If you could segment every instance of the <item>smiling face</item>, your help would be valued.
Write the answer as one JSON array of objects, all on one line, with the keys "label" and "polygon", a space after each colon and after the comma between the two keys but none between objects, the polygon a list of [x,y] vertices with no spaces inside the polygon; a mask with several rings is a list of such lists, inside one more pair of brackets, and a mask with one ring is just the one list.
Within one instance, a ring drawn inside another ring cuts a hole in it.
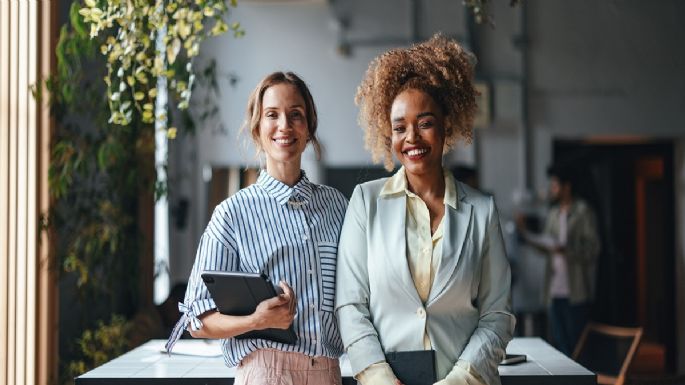
[{"label": "smiling face", "polygon": [[262,100],[262,106],[259,123],[259,136],[260,144],[266,155],[266,162],[267,170],[276,166],[285,166],[300,169],[301,156],[307,144],[309,132],[304,99],[295,86],[287,83],[280,83],[269,87],[264,92]]},{"label": "smiling face", "polygon": [[442,172],[442,156],[444,144],[444,115],[435,100],[425,92],[410,88],[397,95],[391,107],[390,118],[392,126],[391,148],[394,154],[404,167],[407,174],[420,175],[428,173]]}]

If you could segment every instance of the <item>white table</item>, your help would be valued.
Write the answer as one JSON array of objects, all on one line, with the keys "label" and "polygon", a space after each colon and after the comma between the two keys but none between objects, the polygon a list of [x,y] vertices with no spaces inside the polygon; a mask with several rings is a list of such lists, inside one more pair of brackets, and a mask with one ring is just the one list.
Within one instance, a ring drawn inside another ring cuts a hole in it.
[{"label": "white table", "polygon": [[[220,354],[218,343],[201,340],[180,340],[175,347],[174,352],[199,352],[205,356],[178,354],[168,355],[162,352],[165,340],[152,340],[137,348],[80,376],[75,379],[76,385],[140,385],[147,384],[222,385],[233,384],[235,369],[226,367]],[[503,385],[536,385],[540,384],[569,385],[577,385],[596,384],[595,375],[561,353],[539,338],[514,338],[507,348],[508,353],[520,353],[528,355],[526,362],[508,366],[500,366],[499,370]],[[354,384],[349,362],[344,355],[341,359],[341,368],[344,384]]]}]

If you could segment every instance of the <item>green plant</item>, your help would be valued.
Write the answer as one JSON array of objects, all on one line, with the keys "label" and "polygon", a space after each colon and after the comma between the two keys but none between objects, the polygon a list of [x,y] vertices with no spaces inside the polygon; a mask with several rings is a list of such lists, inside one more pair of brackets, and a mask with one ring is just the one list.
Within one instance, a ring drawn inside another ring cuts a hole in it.
[{"label": "green plant", "polygon": [[[120,353],[125,340],[98,348],[96,353],[88,347],[91,340],[105,345],[112,341],[97,333],[90,336],[85,331],[98,329],[106,325],[101,320],[112,320],[110,324],[120,324],[136,312],[138,299],[138,263],[142,250],[142,237],[137,224],[139,196],[152,195],[154,182],[153,155],[154,151],[153,126],[142,122],[135,112],[130,126],[108,123],[109,113],[105,86],[101,79],[105,74],[105,67],[97,55],[98,40],[90,40],[87,28],[78,12],[79,6],[74,2],[70,12],[70,22],[62,27],[56,51],[57,70],[45,83],[50,101],[51,113],[56,122],[49,171],[49,187],[53,201],[47,222],[56,238],[56,247],[51,266],[60,272],[61,302],[67,304],[68,310],[60,313],[60,377],[62,383],[71,383],[76,370],[81,372]],[[41,97],[40,87],[36,87],[35,96]],[[121,314],[113,319],[111,314]]]},{"label": "green plant", "polygon": [[98,320],[95,329],[89,329],[84,331],[80,338],[78,338],[77,343],[84,355],[79,359],[69,362],[67,370],[68,377],[72,378],[81,374],[91,368],[99,366],[107,362],[113,357],[119,356],[131,348],[128,342],[128,335],[134,326],[123,317],[119,315],[112,315],[111,319],[108,324]]},{"label": "green plant", "polygon": [[[128,346],[129,321],[139,310],[138,280],[139,261],[143,252],[143,240],[138,223],[140,197],[152,197],[160,187],[155,182],[154,155],[154,126],[147,120],[144,107],[130,109],[126,122],[112,119],[110,89],[103,80],[110,72],[109,62],[98,53],[101,46],[111,39],[103,33],[92,38],[88,25],[79,11],[84,7],[78,0],[71,4],[68,22],[61,29],[55,53],[57,60],[56,71],[45,82],[45,96],[40,85],[33,88],[35,98],[49,97],[51,114],[56,123],[53,134],[49,174],[49,189],[53,201],[50,211],[43,216],[40,224],[56,237],[54,256],[49,265],[60,273],[60,300],[65,310],[60,312],[60,383],[72,383],[73,377],[122,353]],[[203,105],[197,118],[184,109],[180,114],[183,129],[193,133],[196,122],[213,116],[217,112]],[[211,65],[199,71],[196,83],[209,85],[208,92],[216,89],[215,67]],[[188,55],[178,55],[173,66],[187,67]],[[139,4],[138,0],[125,3]]]},{"label": "green plant", "polygon": [[51,223],[59,228],[59,251],[57,261],[60,270],[77,275],[76,284],[84,300],[103,291],[115,296],[111,289],[123,275],[135,274],[139,249],[136,219],[138,194],[152,191],[153,172],[146,167],[154,150],[152,125],[135,118],[131,127],[107,123],[107,100],[101,80],[104,71],[94,55],[98,43],[91,40],[77,12],[79,7],[72,4],[70,24],[62,27],[56,51],[57,59],[57,72],[45,82],[50,98],[51,112],[56,121],[49,174],[50,192],[55,201],[54,209],[50,216]]},{"label": "green plant", "polygon": [[[155,119],[153,114],[154,104],[157,94],[156,79],[161,76],[169,78],[168,88],[178,96],[178,107],[183,110],[188,107],[195,77],[192,66],[192,59],[198,55],[201,42],[208,36],[215,36],[231,30],[239,37],[244,33],[239,23],[227,24],[224,20],[230,8],[238,5],[236,0],[200,0],[199,0],[85,0],[85,6],[79,12],[90,26],[90,38],[104,36],[104,41],[100,46],[100,52],[107,57],[107,73],[105,77],[111,114],[110,122],[127,126],[133,120],[133,111],[138,110],[144,123],[152,123]],[[161,53],[154,40],[161,35],[166,50]]]}]

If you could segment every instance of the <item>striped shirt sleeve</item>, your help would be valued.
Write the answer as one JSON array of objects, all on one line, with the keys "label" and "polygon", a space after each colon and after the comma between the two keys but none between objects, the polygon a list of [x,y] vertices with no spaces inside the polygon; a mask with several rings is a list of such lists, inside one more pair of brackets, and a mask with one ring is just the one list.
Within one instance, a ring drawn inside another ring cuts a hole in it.
[{"label": "striped shirt sleeve", "polygon": [[239,263],[232,228],[226,208],[222,204],[215,211],[200,241],[183,303],[179,303],[179,311],[183,314],[173,329],[165,348],[169,353],[177,341],[189,325],[193,331],[201,330],[202,322],[198,317],[207,312],[217,308],[201,276],[202,272],[208,270],[236,271]]}]

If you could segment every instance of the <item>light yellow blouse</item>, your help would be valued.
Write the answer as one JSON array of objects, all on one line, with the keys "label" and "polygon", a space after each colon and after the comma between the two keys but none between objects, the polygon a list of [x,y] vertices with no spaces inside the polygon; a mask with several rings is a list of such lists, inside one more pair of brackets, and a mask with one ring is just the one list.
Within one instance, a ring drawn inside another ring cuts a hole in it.
[{"label": "light yellow blouse", "polygon": [[[409,190],[404,168],[402,168],[388,180],[381,191],[380,196],[401,193],[406,194],[406,227],[405,231],[407,260],[411,275],[418,294],[423,303],[427,301],[442,254],[442,247],[444,215],[437,228],[431,236],[430,215],[427,206],[421,198]],[[450,180],[451,174],[445,170],[445,190],[443,202],[456,209],[457,199],[454,182]],[[429,335],[425,331],[424,338],[424,347],[429,350],[431,346]]]}]

